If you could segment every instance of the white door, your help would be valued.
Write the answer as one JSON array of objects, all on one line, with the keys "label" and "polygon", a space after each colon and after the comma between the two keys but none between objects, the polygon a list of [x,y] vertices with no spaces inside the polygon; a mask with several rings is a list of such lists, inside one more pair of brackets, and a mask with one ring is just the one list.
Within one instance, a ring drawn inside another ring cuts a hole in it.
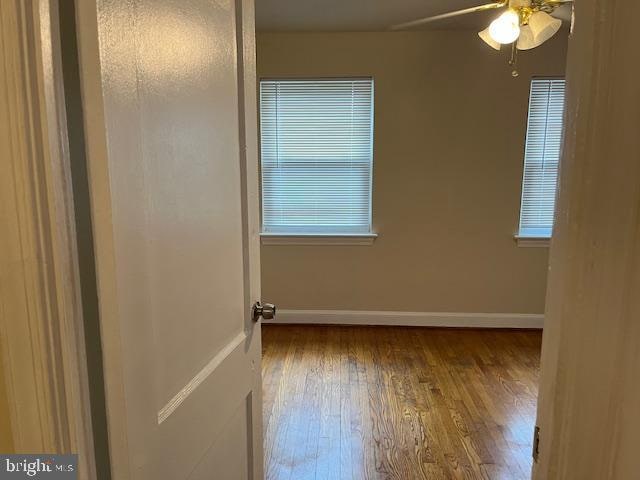
[{"label": "white door", "polygon": [[253,0],[89,0],[76,2],[80,63],[97,272],[112,477],[116,480],[245,479],[262,477],[260,326],[251,320],[250,305],[259,298],[258,216],[258,189]]}]

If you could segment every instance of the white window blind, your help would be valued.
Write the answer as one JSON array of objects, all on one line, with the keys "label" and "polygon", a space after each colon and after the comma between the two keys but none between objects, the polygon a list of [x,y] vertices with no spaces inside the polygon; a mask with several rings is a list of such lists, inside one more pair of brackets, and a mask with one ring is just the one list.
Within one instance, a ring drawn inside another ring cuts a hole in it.
[{"label": "white window blind", "polygon": [[262,199],[263,232],[279,234],[348,234],[369,233],[371,226],[372,137],[373,125],[373,79],[333,79],[297,80],[261,80],[260,85]]},{"label": "white window blind", "polygon": [[563,119],[565,84],[565,79],[533,79],[531,84],[525,154],[519,234],[522,237],[550,237],[552,232],[558,169],[563,130]]}]

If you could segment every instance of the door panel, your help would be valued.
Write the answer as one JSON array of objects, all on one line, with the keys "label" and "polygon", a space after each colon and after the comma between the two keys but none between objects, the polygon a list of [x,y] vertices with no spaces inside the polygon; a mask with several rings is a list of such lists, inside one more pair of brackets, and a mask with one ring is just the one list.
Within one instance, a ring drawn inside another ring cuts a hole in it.
[{"label": "door panel", "polygon": [[[143,243],[139,255],[147,257],[147,267],[140,273],[148,276],[148,315],[155,340],[154,353],[158,408],[162,407],[222,349],[244,329],[242,234],[239,161],[237,85],[235,63],[234,5],[201,0],[170,4],[154,1],[139,2],[136,13],[140,18],[136,43],[139,51],[137,74],[140,123],[145,127],[141,137],[141,165],[144,184],[134,204],[128,203],[127,208],[140,208],[146,219],[140,233],[152,241]],[[207,12],[209,16],[185,15],[180,10],[185,8],[191,12]],[[190,317],[186,325],[183,317],[186,312]]]},{"label": "door panel", "polygon": [[83,102],[86,118],[89,170],[110,442],[113,479],[260,478],[262,473],[260,365],[260,327],[249,319],[250,304],[259,298],[257,151],[253,9],[251,0],[101,0],[77,3]]},{"label": "door panel", "polygon": [[[199,463],[193,473],[189,476],[189,480],[211,480],[213,472],[215,480],[234,480],[247,478],[249,472],[246,462],[242,461],[243,455],[239,455],[235,448],[247,448],[249,445],[247,433],[250,419],[247,414],[247,409],[240,407],[233,414],[214,444]],[[244,450],[245,455],[249,455],[248,450]],[[225,465],[224,471],[219,467]]]}]

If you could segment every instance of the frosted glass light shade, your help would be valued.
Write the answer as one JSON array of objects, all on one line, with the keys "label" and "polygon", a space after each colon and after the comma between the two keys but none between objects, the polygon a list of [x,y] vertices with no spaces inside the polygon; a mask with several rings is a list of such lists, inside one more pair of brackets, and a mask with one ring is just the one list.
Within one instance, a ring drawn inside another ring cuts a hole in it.
[{"label": "frosted glass light shade", "polygon": [[520,50],[528,50],[538,46],[543,42],[537,43],[532,30],[529,25],[525,25],[520,28],[520,35],[518,38],[516,46]]},{"label": "frosted glass light shade", "polygon": [[529,25],[533,34],[536,45],[537,46],[543,43],[552,37],[560,28],[562,24],[561,20],[553,17],[545,12],[540,11],[533,13],[529,19]]},{"label": "frosted glass light shade", "polygon": [[508,10],[490,24],[489,29],[489,33],[492,39],[501,44],[508,44],[514,42],[518,37],[520,33],[519,20],[518,14],[513,10]]},{"label": "frosted glass light shade", "polygon": [[501,46],[501,44],[493,39],[490,35],[489,32],[489,28],[486,29],[478,33],[478,35],[485,43],[491,47],[496,50],[500,50]]}]

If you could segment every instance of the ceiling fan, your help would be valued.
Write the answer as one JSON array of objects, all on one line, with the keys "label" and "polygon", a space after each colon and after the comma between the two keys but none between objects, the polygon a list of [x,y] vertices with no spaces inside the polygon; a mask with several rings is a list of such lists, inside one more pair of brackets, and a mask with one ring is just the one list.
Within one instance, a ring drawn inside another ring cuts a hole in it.
[{"label": "ceiling fan", "polygon": [[501,0],[495,2],[423,18],[392,26],[392,30],[401,30],[440,20],[467,14],[497,9],[505,9],[486,29],[478,33],[479,37],[492,48],[499,50],[502,45],[511,44],[511,57],[509,63],[513,68],[512,73],[514,77],[518,75],[516,66],[518,50],[528,50],[539,46],[555,35],[562,25],[562,20],[571,20],[571,9],[562,8],[571,4],[574,0]]}]

